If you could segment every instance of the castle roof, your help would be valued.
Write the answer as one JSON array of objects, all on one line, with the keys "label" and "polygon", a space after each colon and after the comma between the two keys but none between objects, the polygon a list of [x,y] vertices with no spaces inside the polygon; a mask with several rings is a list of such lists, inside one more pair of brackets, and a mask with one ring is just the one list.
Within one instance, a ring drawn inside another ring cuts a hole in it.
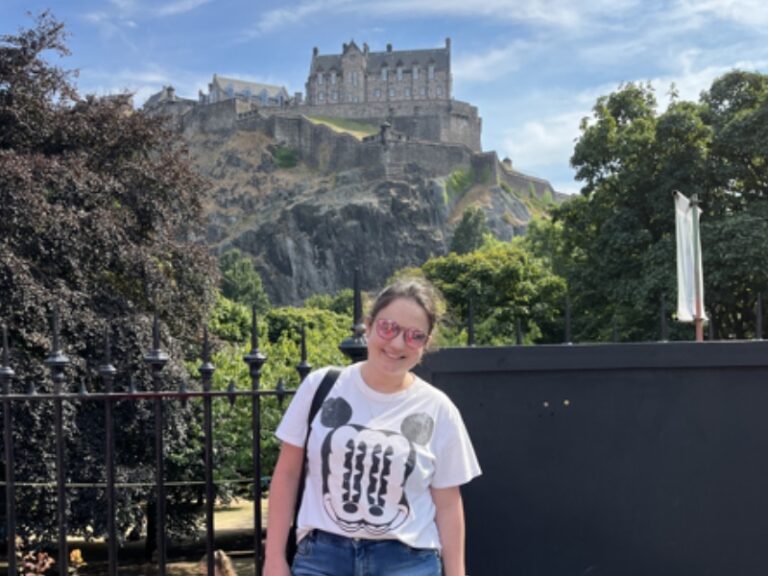
[{"label": "castle roof", "polygon": [[287,96],[287,91],[283,86],[279,86],[260,83],[225,77],[214,74],[212,84],[223,91],[230,85],[235,93],[241,93],[247,90],[254,95],[260,94],[265,90],[268,97],[273,98],[280,95]]},{"label": "castle roof", "polygon": [[[372,71],[385,65],[394,69],[398,65],[409,67],[416,65],[423,67],[433,64],[438,69],[449,69],[450,53],[448,48],[440,48],[436,49],[430,49],[395,51],[367,52],[367,67]],[[342,55],[336,54],[334,55],[318,55],[313,58],[310,72],[328,71],[332,69],[341,70],[341,63]]]}]

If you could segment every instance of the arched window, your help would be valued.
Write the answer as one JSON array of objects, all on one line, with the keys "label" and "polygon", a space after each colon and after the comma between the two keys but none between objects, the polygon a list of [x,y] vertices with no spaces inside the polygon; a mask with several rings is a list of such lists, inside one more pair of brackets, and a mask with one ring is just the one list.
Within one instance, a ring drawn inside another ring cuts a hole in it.
[{"label": "arched window", "polygon": [[388,68],[386,64],[385,63],[382,67],[381,72],[381,80],[386,81],[388,80]]},{"label": "arched window", "polygon": [[414,64],[412,71],[414,81],[419,79],[419,74],[420,70],[418,66],[419,65]]},{"label": "arched window", "polygon": [[435,72],[434,68],[434,64],[429,64],[428,69],[428,79],[432,80],[433,79],[434,79]]},{"label": "arched window", "polygon": [[317,74],[317,81],[318,85],[323,85],[324,81],[324,78],[322,73],[320,72],[318,73]]},{"label": "arched window", "polygon": [[402,81],[403,77],[403,70],[402,66],[398,66],[396,70],[397,78],[398,81]]},{"label": "arched window", "polygon": [[332,85],[335,85],[337,81],[337,75],[335,70],[330,72],[330,80]]}]

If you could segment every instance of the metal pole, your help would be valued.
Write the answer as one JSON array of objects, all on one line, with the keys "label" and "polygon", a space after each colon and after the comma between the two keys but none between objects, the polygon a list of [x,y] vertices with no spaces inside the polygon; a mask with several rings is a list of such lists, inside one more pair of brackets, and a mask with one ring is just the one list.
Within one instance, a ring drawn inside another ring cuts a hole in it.
[{"label": "metal pole", "polygon": [[[106,436],[105,444],[106,462],[106,479],[107,483],[106,494],[108,511],[107,512],[108,551],[109,571],[109,576],[117,576],[117,547],[116,508],[114,442],[113,402],[112,398],[107,398],[104,403]],[[111,348],[109,327],[105,327],[104,336],[104,354],[103,363],[99,368],[99,372],[102,379],[104,391],[108,395],[113,394],[113,383],[116,370],[111,361]]]},{"label": "metal pole", "polygon": [[701,256],[699,248],[700,243],[699,238],[698,198],[695,193],[691,198],[690,207],[692,211],[694,263],[694,283],[695,315],[694,319],[695,327],[695,337],[697,342],[703,342],[703,316],[702,289],[700,276],[701,272]]},{"label": "metal pole", "polygon": [[254,489],[254,553],[255,575],[259,576],[261,572],[262,546],[261,484],[260,443],[260,396],[259,392],[261,369],[267,357],[260,353],[258,346],[258,332],[256,311],[254,307],[252,314],[251,352],[242,359],[249,365],[253,391],[252,404],[252,446]]},{"label": "metal pole", "polygon": [[763,324],[762,297],[762,292],[758,292],[756,302],[756,339],[761,340],[763,339]]},{"label": "metal pole", "polygon": [[[165,514],[166,494],[164,482],[164,450],[163,427],[163,401],[162,397],[156,397],[154,404],[155,450],[156,498],[157,528],[158,576],[166,576],[166,548],[165,525]],[[168,355],[160,349],[159,321],[156,313],[153,322],[153,349],[144,356],[144,361],[151,366],[154,392],[161,392],[161,380],[160,373],[169,359]]]},{"label": "metal pole", "polygon": [[[215,498],[213,478],[213,435],[212,412],[212,397],[208,395],[203,397],[204,415],[205,453],[206,512],[206,546],[207,572],[208,576],[214,576],[214,504]],[[207,327],[204,331],[204,339],[202,356],[203,362],[198,369],[202,379],[204,392],[210,392],[212,378],[215,368],[210,360],[210,350]]]},{"label": "metal pole", "polygon": [[64,575],[68,574],[67,523],[66,512],[67,508],[65,443],[63,425],[63,388],[65,379],[64,372],[66,366],[70,363],[70,359],[64,354],[59,345],[59,311],[57,306],[53,312],[53,349],[45,361],[51,372],[51,377],[54,384],[54,425],[56,440],[56,467],[57,501],[59,572]]},{"label": "metal pole", "polygon": [[473,299],[471,296],[468,301],[467,320],[467,346],[475,346],[474,320]]},{"label": "metal pole", "polygon": [[660,312],[661,341],[666,343],[669,339],[668,328],[666,306],[666,298],[665,293],[661,293]]},{"label": "metal pole", "polygon": [[[6,491],[7,553],[8,574],[13,575],[17,574],[16,561],[16,542],[15,538],[16,528],[14,460],[12,426],[12,401],[8,398],[3,398],[4,426],[5,470]],[[11,393],[10,386],[10,380],[15,374],[9,364],[9,351],[7,325],[2,325],[2,363],[0,367],[0,381],[3,395],[7,397]]]}]

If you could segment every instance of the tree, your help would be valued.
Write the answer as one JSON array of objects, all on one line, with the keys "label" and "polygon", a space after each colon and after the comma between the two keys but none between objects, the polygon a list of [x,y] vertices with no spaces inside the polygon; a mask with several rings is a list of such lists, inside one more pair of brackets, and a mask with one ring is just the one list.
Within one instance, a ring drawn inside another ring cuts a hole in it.
[{"label": "tree", "polygon": [[220,258],[219,264],[222,278],[221,285],[222,293],[225,297],[255,309],[260,313],[266,312],[269,307],[269,299],[263,288],[262,281],[251,260],[238,249],[234,248],[224,253]]},{"label": "tree", "polygon": [[[674,99],[663,113],[659,113],[652,87],[629,84],[597,100],[591,120],[585,119],[571,161],[583,183],[582,194],[554,210],[554,220],[562,224],[561,240],[566,259],[565,274],[574,307],[574,333],[577,340],[606,340],[616,324],[623,339],[658,339],[659,301],[664,293],[671,309],[676,290],[673,190],[678,190],[689,196],[697,194],[704,212],[701,228],[706,299],[715,316],[721,336],[745,337],[753,332],[755,292],[766,287],[765,259],[758,248],[762,243],[768,195],[765,132],[768,127],[768,80],[762,74],[733,71],[716,80],[697,104]],[[689,325],[674,324],[672,338],[691,338],[692,330]]]},{"label": "tree", "polygon": [[451,242],[450,251],[459,254],[466,254],[475,250],[481,247],[483,243],[485,235],[489,233],[485,214],[481,207],[471,206],[464,210],[462,217],[454,232],[454,235]]},{"label": "tree", "polygon": [[422,266],[423,273],[443,294],[447,302],[449,319],[447,325],[448,331],[460,331],[466,323],[469,300],[473,301],[473,311],[476,322],[476,343],[492,345],[511,344],[515,339],[518,319],[528,342],[562,342],[561,318],[564,301],[564,281],[552,273],[546,261],[530,255],[519,241],[508,242],[490,241],[477,251],[465,255],[453,254],[431,259]]},{"label": "tree", "polygon": [[[217,277],[215,263],[205,246],[187,239],[200,236],[202,182],[189,167],[183,150],[162,124],[132,110],[130,95],[80,98],[71,80],[71,74],[47,62],[43,55],[67,55],[63,25],[46,12],[37,18],[34,28],[0,38],[0,321],[8,324],[12,346],[12,363],[17,375],[12,387],[20,393],[32,382],[43,392],[52,389],[42,361],[52,348],[48,317],[55,306],[60,309],[62,341],[72,362],[66,373],[69,390],[78,382],[95,391],[102,388],[96,370],[102,360],[103,335],[106,329],[111,335],[117,389],[127,389],[131,380],[140,389],[151,388],[149,371],[141,357],[151,346],[151,314],[160,315],[162,347],[172,356],[163,373],[163,386],[176,389],[187,376],[182,364],[185,347],[196,338],[213,302]],[[65,412],[68,482],[97,482],[103,480],[103,408],[99,402],[82,402]],[[20,405],[14,413],[18,480],[35,481],[54,479],[50,403],[37,402]],[[151,479],[153,434],[151,405],[139,401],[117,403],[117,474],[121,482],[145,482]],[[199,454],[185,453],[185,441],[195,409],[167,403],[165,428],[167,447],[172,456],[167,480],[178,480],[201,474]],[[69,526],[73,534],[101,535],[106,531],[106,509],[103,491],[89,488],[70,491]],[[56,518],[55,501],[47,491],[19,491],[18,518],[21,535],[50,538]],[[141,503],[150,500],[151,488],[132,488],[119,491],[119,534],[140,523],[145,513]],[[171,513],[192,496],[187,490],[169,491]]]}]

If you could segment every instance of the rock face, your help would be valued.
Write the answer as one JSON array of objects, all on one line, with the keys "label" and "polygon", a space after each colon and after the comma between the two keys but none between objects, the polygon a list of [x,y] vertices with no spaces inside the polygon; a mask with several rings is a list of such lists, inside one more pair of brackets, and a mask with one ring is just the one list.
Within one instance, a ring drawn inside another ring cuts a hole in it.
[{"label": "rock face", "polygon": [[[219,253],[235,246],[252,257],[273,304],[297,304],[312,294],[334,292],[351,286],[353,269],[358,266],[362,289],[373,290],[381,286],[392,273],[404,267],[418,266],[431,257],[446,254],[453,231],[464,209],[473,204],[484,207],[490,229],[502,240],[523,233],[534,207],[530,200],[552,191],[546,181],[536,181],[502,166],[494,153],[476,153],[463,146],[399,140],[396,133],[362,141],[309,122],[306,118],[264,119],[250,115],[234,127],[208,123],[187,124],[183,132],[195,166],[212,184],[205,202],[208,221],[207,240]],[[456,173],[463,176],[463,187],[451,184]]]}]

